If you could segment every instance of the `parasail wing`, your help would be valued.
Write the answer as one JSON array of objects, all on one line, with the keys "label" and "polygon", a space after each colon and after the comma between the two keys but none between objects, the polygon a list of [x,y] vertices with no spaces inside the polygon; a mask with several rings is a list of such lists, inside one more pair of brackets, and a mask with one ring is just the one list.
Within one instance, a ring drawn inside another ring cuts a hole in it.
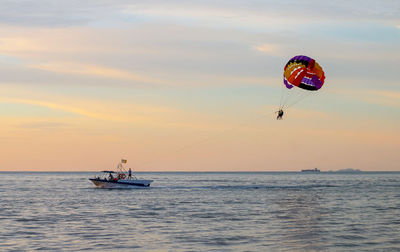
[{"label": "parasail wing", "polygon": [[324,72],[321,66],[313,59],[307,56],[302,55],[298,55],[290,59],[287,63],[284,68],[283,81],[286,87],[289,89],[293,88],[293,86],[303,89],[313,91],[319,90],[323,86],[325,78]]}]

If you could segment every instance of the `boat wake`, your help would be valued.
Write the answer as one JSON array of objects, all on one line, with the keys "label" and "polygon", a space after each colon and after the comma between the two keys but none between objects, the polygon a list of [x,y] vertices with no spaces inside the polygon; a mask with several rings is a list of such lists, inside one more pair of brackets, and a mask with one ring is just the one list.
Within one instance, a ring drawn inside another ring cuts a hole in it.
[{"label": "boat wake", "polygon": [[263,189],[267,190],[282,189],[291,189],[295,190],[321,188],[327,188],[340,187],[336,185],[311,184],[309,185],[289,185],[285,186],[279,185],[281,186],[267,185],[216,185],[194,186],[152,186],[153,189],[181,189],[186,190],[184,189],[191,190],[196,189],[200,190],[201,189],[224,190],[242,190],[246,189],[251,190]]}]

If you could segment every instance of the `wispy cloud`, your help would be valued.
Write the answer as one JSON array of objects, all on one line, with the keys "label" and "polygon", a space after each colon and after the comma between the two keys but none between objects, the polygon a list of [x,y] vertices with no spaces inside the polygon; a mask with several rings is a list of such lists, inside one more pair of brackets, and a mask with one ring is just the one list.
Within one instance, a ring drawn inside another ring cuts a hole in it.
[{"label": "wispy cloud", "polygon": [[282,56],[284,55],[283,51],[281,50],[283,49],[278,46],[279,45],[273,44],[263,43],[265,44],[261,44],[254,47],[255,50],[269,55]]},{"label": "wispy cloud", "polygon": [[157,1],[150,3],[139,3],[128,5],[124,8],[123,13],[152,18],[166,20],[176,19],[175,21],[185,20],[188,25],[195,23],[202,26],[208,26],[212,25],[213,27],[228,26],[237,28],[258,29],[263,27],[278,28],[298,27],[305,24],[314,24],[318,22],[337,19],[349,21],[360,20],[360,21],[371,20],[383,22],[392,22],[399,13],[396,3],[389,0],[382,0],[378,7],[374,1],[364,1],[362,5],[360,1],[344,1],[340,0],[330,3],[323,2],[315,0],[305,2],[294,2],[292,0],[289,4],[285,1],[271,3],[270,1],[257,1],[250,4],[246,1],[222,1],[214,2],[168,1],[168,3],[161,1]]},{"label": "wispy cloud", "polygon": [[[66,101],[61,98],[58,102],[53,101],[36,99],[20,98],[0,97],[0,103],[23,104],[33,106],[39,106],[58,111],[68,112],[74,115],[82,116],[83,118],[100,120],[118,123],[124,123],[127,125],[140,125],[148,127],[167,128],[174,128],[197,129],[205,130],[216,129],[223,129],[227,127],[227,124],[223,122],[214,122],[221,119],[217,120],[212,116],[199,112],[195,115],[191,112],[186,111],[178,108],[162,106],[148,106],[137,104],[122,102],[113,102],[113,103],[94,101],[83,101],[78,99],[72,100],[70,99]],[[44,120],[38,120],[43,117],[38,116],[32,121],[24,121],[23,124],[30,126],[40,125]],[[58,117],[54,117],[44,122],[44,126],[50,126],[51,122],[56,122],[53,126],[58,124]],[[68,122],[71,118],[63,121]],[[18,114],[14,116],[18,119]]]},{"label": "wispy cloud", "polygon": [[[279,10],[272,11],[265,6],[259,6],[261,9],[251,8],[240,8],[242,4],[232,5],[229,1],[225,4],[200,4],[192,2],[187,2],[183,4],[177,1],[166,4],[163,2],[156,4],[138,4],[127,6],[122,12],[125,14],[146,19],[160,20],[170,22],[183,23],[188,26],[223,28],[229,27],[238,30],[258,30],[268,28],[268,29],[279,30],[285,27],[299,26],[312,21],[307,15],[303,15],[302,18],[298,18],[296,23],[287,18],[289,14]],[[273,8],[277,7],[269,5]]]},{"label": "wispy cloud", "polygon": [[21,37],[2,37],[4,38],[0,38],[0,50],[4,53],[28,52],[33,51],[38,51],[40,52],[49,51],[49,48],[44,42],[39,39],[33,39]]},{"label": "wispy cloud", "polygon": [[400,108],[400,91],[393,91],[373,90],[366,90],[365,92],[366,96],[362,99],[370,103],[382,105],[391,107]]},{"label": "wispy cloud", "polygon": [[46,101],[30,99],[19,98],[15,98],[1,97],[0,101],[4,103],[8,103],[25,104],[45,107],[51,109],[63,111],[72,113],[74,114],[83,116],[96,119],[116,121],[127,121],[123,117],[107,114],[92,111],[78,107],[63,104]]},{"label": "wispy cloud", "polygon": [[113,1],[101,1],[101,3],[96,1],[87,1],[83,2],[71,0],[72,1],[60,1],[56,2],[45,0],[40,1],[25,0],[16,2],[12,1],[3,2],[0,9],[0,22],[2,23],[31,26],[61,27],[87,24],[98,15],[106,16],[118,10],[121,2]]},{"label": "wispy cloud", "polygon": [[[294,1],[254,1],[250,3],[244,0],[234,1],[182,1],[172,0],[167,2],[158,0],[154,1],[138,1],[134,2],[125,0],[81,1],[59,1],[56,5],[53,1],[45,0],[39,1],[25,0],[21,2],[10,1],[0,7],[0,23],[34,26],[61,27],[69,26],[86,25],[96,22],[105,24],[114,22],[130,20],[135,23],[139,17],[144,18],[150,16],[158,18],[171,17],[187,20],[194,19],[200,19],[202,24],[207,24],[206,20],[224,22],[224,19],[231,19],[230,25],[239,25],[243,21],[258,25],[269,25],[266,20],[274,23],[279,18],[281,23],[293,16],[297,23],[306,20],[310,22],[335,18],[342,19],[395,20],[399,14],[397,1],[380,0],[378,6],[375,1],[348,1],[340,0],[330,3],[314,0],[298,2]],[[132,12],[132,17],[126,15]],[[219,25],[214,22],[214,26]]]},{"label": "wispy cloud", "polygon": [[15,126],[18,127],[22,128],[31,129],[46,130],[46,131],[55,129],[64,128],[70,126],[70,124],[63,122],[45,121],[32,121],[28,122],[23,122]]},{"label": "wispy cloud", "polygon": [[250,85],[273,85],[281,80],[279,78],[275,78],[251,76],[243,76],[231,74],[230,75],[226,74],[189,73],[185,73],[185,75],[177,74],[174,76],[170,74],[160,73],[153,73],[156,75],[164,75],[163,79],[148,76],[114,68],[95,65],[72,63],[58,62],[60,63],[53,63],[30,65],[29,67],[33,69],[64,74],[81,75],[129,81],[140,84],[149,84],[159,86],[183,86],[187,87],[194,86],[218,86],[243,84]]},{"label": "wispy cloud", "polygon": [[[0,24],[0,28],[3,34],[0,38],[0,50],[2,54],[18,56],[25,58],[32,58],[36,59],[40,58],[59,57],[64,55],[79,54],[87,54],[94,53],[98,54],[119,53],[127,50],[127,45],[125,44],[122,49],[120,45],[111,44],[103,38],[115,35],[112,31],[104,29],[100,36],[97,30],[93,28],[78,27],[68,28],[34,28],[26,29],[23,27],[18,27],[3,25]],[[100,42],[95,43],[96,39]],[[116,39],[114,39],[114,44]]]},{"label": "wispy cloud", "polygon": [[369,104],[374,104],[383,106],[387,107],[400,108],[400,91],[393,90],[391,91],[382,90],[374,89],[334,89],[330,92],[340,94],[341,96],[350,97]]},{"label": "wispy cloud", "polygon": [[83,64],[71,63],[59,62],[61,63],[52,63],[42,64],[30,65],[31,68],[47,71],[60,73],[73,74],[95,76],[107,78],[128,80],[142,83],[161,84],[165,83],[161,80],[146,76],[114,68],[107,67],[94,65],[87,65]]}]

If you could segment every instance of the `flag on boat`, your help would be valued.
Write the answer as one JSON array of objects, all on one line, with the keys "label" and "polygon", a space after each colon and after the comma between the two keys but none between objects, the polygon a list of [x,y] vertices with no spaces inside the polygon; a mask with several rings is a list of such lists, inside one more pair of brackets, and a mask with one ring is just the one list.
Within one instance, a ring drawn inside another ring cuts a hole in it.
[{"label": "flag on boat", "polygon": [[125,159],[121,159],[121,163],[127,163],[127,160]]}]

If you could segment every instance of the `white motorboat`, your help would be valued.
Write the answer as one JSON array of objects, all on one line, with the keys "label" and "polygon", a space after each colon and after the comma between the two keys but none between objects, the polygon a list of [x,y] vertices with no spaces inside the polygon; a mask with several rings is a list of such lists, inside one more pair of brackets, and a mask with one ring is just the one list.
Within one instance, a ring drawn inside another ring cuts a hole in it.
[{"label": "white motorboat", "polygon": [[117,188],[138,187],[149,187],[153,180],[138,179],[137,177],[133,175],[130,167],[128,171],[126,171],[122,164],[127,162],[126,160],[122,159],[118,165],[116,171],[102,171],[102,175],[92,178],[88,178],[92,183],[98,187],[107,188]]}]

